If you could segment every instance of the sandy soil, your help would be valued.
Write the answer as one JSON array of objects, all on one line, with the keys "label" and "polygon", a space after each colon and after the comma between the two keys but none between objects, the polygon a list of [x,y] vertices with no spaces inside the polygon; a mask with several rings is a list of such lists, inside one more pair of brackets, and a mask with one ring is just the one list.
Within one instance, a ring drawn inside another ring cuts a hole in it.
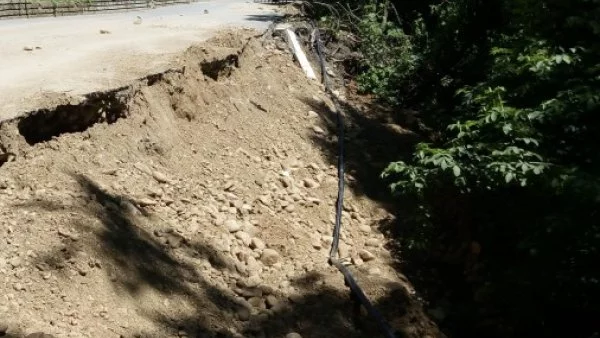
[{"label": "sandy soil", "polygon": [[[95,91],[122,86],[138,78],[167,69],[175,62],[178,55],[188,47],[213,35],[216,30],[229,27],[265,28],[273,18],[275,7],[242,0],[213,0],[149,10],[109,14],[51,18],[16,19],[0,21],[0,121],[11,118],[19,114],[56,103],[52,98],[68,96],[76,100],[82,95]],[[141,23],[137,24],[137,15],[142,17]],[[100,34],[103,29],[109,34]],[[23,48],[34,49],[29,52]]]},{"label": "sandy soil", "polygon": [[[99,94],[80,105],[68,105],[0,124],[0,150],[12,153],[0,166],[0,333],[14,338],[40,331],[60,337],[375,337],[380,335],[373,323],[354,311],[341,274],[327,264],[336,194],[336,141],[330,101],[317,82],[307,80],[281,41],[253,37],[257,32],[227,32],[179,55],[174,71],[137,81],[120,91]],[[392,216],[381,206],[350,186],[347,192],[343,216],[344,229],[339,253],[346,259],[370,298],[398,331],[411,338],[442,337],[425,315],[410,284],[396,268],[378,224]]]}]

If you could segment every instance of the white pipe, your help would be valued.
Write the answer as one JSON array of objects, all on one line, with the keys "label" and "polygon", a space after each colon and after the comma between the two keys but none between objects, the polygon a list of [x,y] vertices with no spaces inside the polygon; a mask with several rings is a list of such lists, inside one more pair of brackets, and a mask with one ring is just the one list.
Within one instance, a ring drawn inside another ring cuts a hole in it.
[{"label": "white pipe", "polygon": [[288,38],[288,42],[295,56],[306,75],[310,79],[316,79],[316,76],[299,42],[295,33],[291,29],[286,29],[287,36]]}]

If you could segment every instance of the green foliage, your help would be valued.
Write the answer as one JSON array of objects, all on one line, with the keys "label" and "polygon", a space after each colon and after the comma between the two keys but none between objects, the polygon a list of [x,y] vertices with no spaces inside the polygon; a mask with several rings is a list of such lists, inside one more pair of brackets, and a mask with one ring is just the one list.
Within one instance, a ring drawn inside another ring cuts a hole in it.
[{"label": "green foliage", "polygon": [[[489,0],[420,1],[394,0],[363,2],[356,31],[360,35],[364,70],[358,77],[359,87],[386,102],[418,109],[424,123],[434,132],[417,145],[411,159],[391,163],[382,174],[399,197],[416,201],[417,207],[410,209],[405,204],[403,220],[415,230],[402,236],[406,254],[417,251],[421,256],[460,244],[452,242],[476,239],[483,248],[483,260],[472,290],[485,290],[489,301],[505,311],[503,315],[516,325],[512,336],[579,336],[591,334],[591,314],[600,312],[599,271],[595,266],[600,246],[600,96],[600,0]],[[554,318],[573,319],[574,331],[565,330]],[[392,6],[399,9],[399,20],[393,15]],[[461,231],[473,234],[457,240]],[[527,330],[514,323],[526,323]]]},{"label": "green foliage", "polygon": [[395,190],[418,191],[427,188],[428,184],[452,183],[465,192],[475,189],[494,189],[510,184],[528,185],[528,181],[543,176],[543,181],[559,185],[566,179],[576,179],[595,180],[585,168],[598,166],[598,155],[585,151],[598,131],[598,125],[584,125],[584,121],[593,119],[600,108],[600,95],[598,91],[600,64],[594,57],[598,51],[597,43],[586,46],[575,45],[567,48],[554,45],[540,38],[527,37],[521,29],[516,36],[499,35],[489,54],[491,64],[488,78],[483,82],[457,90],[462,102],[452,109],[453,120],[444,132],[446,142],[435,146],[427,143],[419,144],[413,164],[401,162],[391,164],[384,173],[384,177],[395,175],[400,179],[392,185]]},{"label": "green foliage", "polygon": [[420,192],[431,185],[452,183],[464,192],[469,192],[474,188],[490,190],[510,184],[527,185],[529,180],[544,173],[550,169],[551,165],[539,152],[541,134],[534,126],[543,116],[537,111],[507,106],[503,98],[505,88],[501,87],[489,88],[464,89],[459,92],[466,98],[464,109],[474,109],[475,113],[465,114],[464,118],[448,126],[448,131],[452,133],[447,143],[439,147],[434,147],[426,142],[418,145],[414,164],[410,165],[403,162],[392,163],[383,173],[383,178],[399,174],[399,180],[391,185],[395,192]]},{"label": "green foliage", "polygon": [[[473,51],[473,55],[462,57],[463,72],[452,67],[438,76],[451,78],[456,95],[453,99],[429,105],[429,121],[439,134],[435,141],[417,144],[413,160],[391,163],[381,176],[392,181],[391,188],[396,194],[416,196],[423,206],[414,213],[433,215],[426,224],[434,227],[443,217],[434,201],[440,191],[453,191],[468,198],[470,205],[459,205],[476,210],[469,217],[481,220],[471,231],[486,232],[479,238],[485,248],[494,248],[507,231],[512,232],[509,242],[497,250],[500,255],[524,254],[526,258],[519,262],[501,262],[495,257],[489,257],[485,283],[495,287],[499,303],[511,299],[527,311],[514,310],[513,315],[530,316],[531,311],[543,310],[508,297],[508,290],[522,294],[542,292],[547,304],[586,314],[599,310],[589,299],[599,299],[597,290],[600,273],[593,267],[594,257],[600,249],[600,232],[597,212],[600,208],[600,153],[597,146],[600,139],[600,31],[598,23],[600,1],[581,0],[574,3],[557,0],[545,2],[523,0],[515,2],[507,1],[502,3],[504,21],[501,26],[479,28],[489,31],[485,43],[478,41],[479,49],[458,47],[454,50]],[[430,55],[437,55],[437,64],[445,64],[442,46],[453,40],[456,46],[467,46],[466,40],[477,41],[460,29],[444,33],[430,32]],[[470,21],[462,9],[472,6],[474,1],[456,1],[444,9],[434,7],[442,26],[463,26],[459,18]],[[532,325],[548,320],[541,316],[532,319]],[[441,98],[439,86],[432,96]],[[591,324],[585,321],[580,327],[584,330]],[[507,191],[511,192],[510,202],[505,199]],[[495,212],[494,207],[503,209],[504,213]],[[552,274],[544,273],[551,266]],[[449,231],[438,226],[438,231]],[[512,308],[516,304],[503,304]]]},{"label": "green foliage", "polygon": [[358,24],[358,31],[360,36],[365,37],[359,46],[364,58],[363,64],[366,68],[365,72],[358,76],[359,89],[365,92],[370,92],[387,101],[396,103],[398,95],[398,84],[404,82],[407,77],[415,69],[416,58],[412,50],[412,43],[408,36],[398,27],[384,16],[385,10],[385,4],[378,6],[371,4],[365,7],[366,13]]}]

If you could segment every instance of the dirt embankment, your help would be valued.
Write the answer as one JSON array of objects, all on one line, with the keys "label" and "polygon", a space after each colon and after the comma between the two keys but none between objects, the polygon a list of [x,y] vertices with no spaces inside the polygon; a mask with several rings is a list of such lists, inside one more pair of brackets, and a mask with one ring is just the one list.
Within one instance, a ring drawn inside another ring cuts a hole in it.
[{"label": "dirt embankment", "polygon": [[[354,323],[352,309],[342,275],[327,264],[337,188],[335,162],[322,148],[335,147],[336,137],[325,118],[331,114],[331,103],[318,83],[306,79],[281,43],[240,31],[226,33],[184,53],[179,67],[114,91],[90,94],[83,103],[62,102],[54,109],[39,110],[0,125],[0,274],[0,328],[13,338],[39,331],[65,337],[376,337],[378,329],[363,317]],[[389,214],[372,201],[349,188],[343,218],[344,226],[340,253],[352,265],[363,288],[394,326],[408,337],[438,337],[436,327],[426,319],[410,285],[395,269],[384,238],[375,225]]]}]

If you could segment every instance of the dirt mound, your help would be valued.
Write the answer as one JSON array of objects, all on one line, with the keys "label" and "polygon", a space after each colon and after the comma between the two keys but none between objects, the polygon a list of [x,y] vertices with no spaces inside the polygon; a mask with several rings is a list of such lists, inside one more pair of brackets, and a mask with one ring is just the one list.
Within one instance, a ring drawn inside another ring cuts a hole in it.
[{"label": "dirt mound", "polygon": [[[342,276],[327,264],[336,195],[336,171],[316,144],[322,140],[335,143],[336,137],[320,117],[330,103],[318,83],[309,81],[293,63],[288,51],[277,49],[275,40],[258,38],[253,31],[231,31],[184,53],[178,68],[140,80],[130,86],[109,92],[91,94],[82,102],[38,111],[0,125],[0,278],[0,327],[8,325],[7,335],[17,337],[40,331],[60,337],[282,337],[295,331],[305,337],[377,337],[377,328],[364,318],[362,328],[353,323],[351,303]],[[394,326],[411,337],[437,336],[434,326],[426,320],[408,282],[392,268],[383,235],[370,225],[390,215],[371,201],[348,190],[340,255],[353,264],[361,285]],[[310,111],[320,105],[324,111]]]}]

